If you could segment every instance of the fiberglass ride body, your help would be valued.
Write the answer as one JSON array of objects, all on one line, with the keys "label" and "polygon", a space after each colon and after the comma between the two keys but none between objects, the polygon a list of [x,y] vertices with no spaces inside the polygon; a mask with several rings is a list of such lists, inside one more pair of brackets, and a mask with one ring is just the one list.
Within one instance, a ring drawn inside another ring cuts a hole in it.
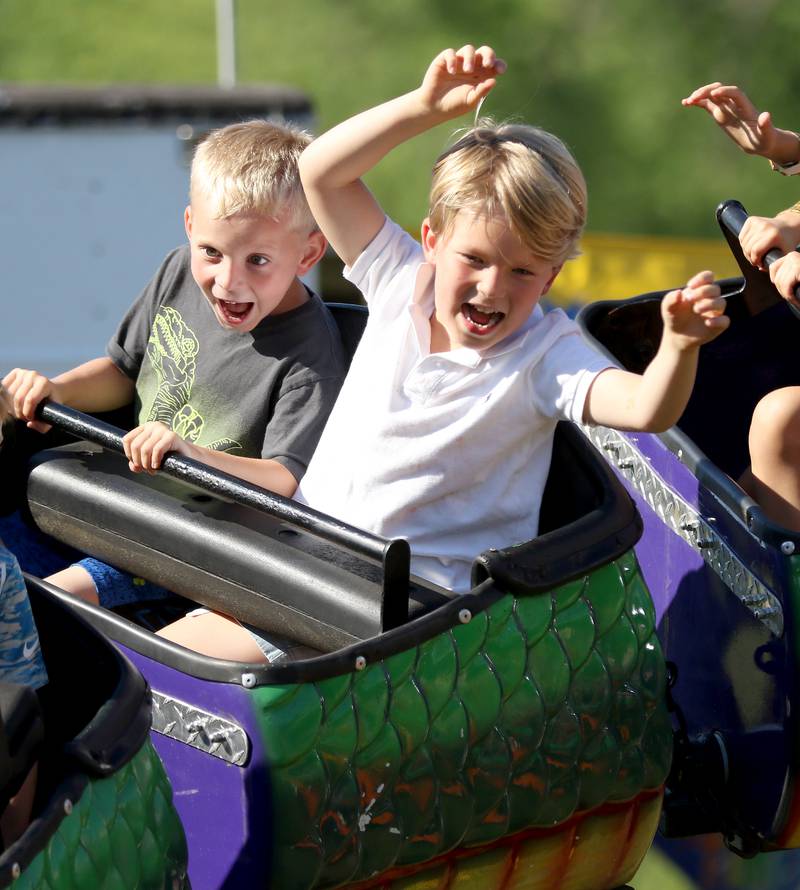
[{"label": "fiberglass ride body", "polygon": [[36,797],[32,820],[20,838],[0,852],[0,886],[34,890],[80,890],[103,887],[125,887],[134,890],[188,890],[187,849],[183,827],[174,807],[169,780],[150,740],[151,704],[147,684],[125,656],[58,597],[47,591],[34,579],[28,579],[28,589],[50,682],[37,691],[6,682],[0,685],[0,810],[14,795],[30,769],[37,764]]},{"label": "fiberglass ride body", "polygon": [[[472,592],[459,597],[409,576],[407,542],[376,537],[173,454],[159,475],[132,475],[120,450],[120,432],[61,406],[49,405],[42,416],[68,428],[80,441],[36,453],[27,471],[23,509],[42,531],[200,603],[323,650],[319,657],[266,667],[206,658],[169,642],[151,632],[167,619],[155,603],[125,616],[69,600],[138,665],[153,689],[153,740],[166,768],[189,843],[189,872],[194,888],[426,887],[431,886],[606,890],[631,879],[655,834],[672,750],[664,663],[655,627],[655,612],[633,550],[642,521],[619,481],[574,426],[559,425],[538,539],[475,556]],[[357,342],[365,317],[356,307],[335,309],[347,346]]]},{"label": "fiberglass ride body", "polygon": [[[633,495],[646,526],[635,552],[654,598],[661,641],[670,669],[670,699],[677,731],[674,764],[668,784],[662,827],[668,837],[721,831],[729,847],[743,855],[800,846],[800,739],[798,735],[798,659],[796,619],[800,592],[800,535],[770,522],[735,481],[748,465],[748,433],[753,407],[771,389],[800,384],[800,365],[797,361],[800,320],[774,290],[767,274],[752,267],[743,257],[736,237],[747,214],[738,202],[728,201],[718,207],[717,217],[744,277],[721,281],[731,325],[719,338],[701,348],[695,393],[678,424],[662,436],[620,433],[600,428],[586,430]],[[587,336],[629,370],[642,370],[654,353],[661,334],[660,291],[628,300],[599,302],[586,307],[578,318]]]}]

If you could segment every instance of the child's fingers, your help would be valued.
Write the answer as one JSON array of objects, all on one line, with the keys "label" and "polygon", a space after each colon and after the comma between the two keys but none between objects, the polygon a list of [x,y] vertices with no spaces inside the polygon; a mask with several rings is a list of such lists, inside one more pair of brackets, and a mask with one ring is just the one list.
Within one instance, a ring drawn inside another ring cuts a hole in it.
[{"label": "child's fingers", "polygon": [[142,440],[139,456],[141,466],[148,472],[153,473],[160,465],[164,447],[164,437],[172,438],[167,430],[160,426],[154,426],[148,432],[148,436]]},{"label": "child's fingers", "polygon": [[682,100],[682,105],[691,105],[703,100],[707,100],[712,90],[722,86],[721,82],[716,82],[707,84],[696,89],[688,96]]},{"label": "child's fingers", "polygon": [[433,66],[440,65],[449,73],[455,73],[457,65],[456,58],[456,54],[455,50],[451,48],[446,48],[434,59]]},{"label": "child's fingers", "polygon": [[145,424],[130,431],[123,439],[123,448],[130,464],[138,471],[142,470],[150,472],[151,468],[151,453],[154,441],[159,435],[159,430],[155,424]]},{"label": "child's fingers", "polygon": [[697,273],[689,279],[684,289],[688,288],[690,289],[699,288],[708,285],[712,285],[714,280],[713,272],[709,270],[704,270]]},{"label": "child's fingers", "polygon": [[475,65],[475,46],[468,44],[463,46],[457,51],[456,56],[457,64],[460,64],[460,69],[465,73],[473,73]]},{"label": "child's fingers", "polygon": [[496,74],[501,74],[505,72],[507,68],[505,61],[497,58],[494,49],[486,44],[477,49],[475,55],[476,65],[482,66],[483,69],[488,70]]}]

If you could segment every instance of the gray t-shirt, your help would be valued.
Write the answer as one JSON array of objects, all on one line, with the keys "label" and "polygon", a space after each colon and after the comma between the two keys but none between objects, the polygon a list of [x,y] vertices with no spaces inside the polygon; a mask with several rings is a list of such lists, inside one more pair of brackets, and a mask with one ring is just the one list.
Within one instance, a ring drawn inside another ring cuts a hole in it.
[{"label": "gray t-shirt", "polygon": [[304,473],[346,373],[346,363],[336,323],[320,298],[312,293],[307,303],[285,313],[267,316],[250,332],[242,333],[222,328],[191,274],[189,246],[172,251],[124,317],[107,347],[108,356],[136,385],[136,407],[139,423],[155,420],[163,422],[184,439],[198,445],[243,456],[276,459],[299,480]]}]

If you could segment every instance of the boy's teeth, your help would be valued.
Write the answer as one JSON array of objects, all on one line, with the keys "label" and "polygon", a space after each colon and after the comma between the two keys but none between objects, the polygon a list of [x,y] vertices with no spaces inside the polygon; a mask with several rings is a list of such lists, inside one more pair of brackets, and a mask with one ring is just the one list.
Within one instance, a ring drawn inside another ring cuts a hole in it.
[{"label": "boy's teeth", "polygon": [[481,326],[486,326],[499,321],[502,317],[502,313],[498,312],[484,310],[472,304],[467,303],[465,306],[465,313],[472,323]]}]

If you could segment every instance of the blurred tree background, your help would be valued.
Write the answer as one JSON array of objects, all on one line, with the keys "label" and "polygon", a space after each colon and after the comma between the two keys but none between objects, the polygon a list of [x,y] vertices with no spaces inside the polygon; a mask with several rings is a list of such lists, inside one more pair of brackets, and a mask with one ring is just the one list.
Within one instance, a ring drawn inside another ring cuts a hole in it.
[{"label": "blurred tree background", "polygon": [[[771,174],[765,160],[748,158],[733,147],[702,110],[681,108],[680,100],[698,85],[715,80],[742,85],[760,107],[770,109],[779,125],[800,127],[800,110],[794,91],[800,12],[792,0],[672,0],[654,4],[633,0],[371,0],[297,0],[291,3],[237,0],[238,82],[280,82],[305,89],[315,104],[319,131],[348,115],[416,85],[431,57],[443,47],[471,42],[493,44],[510,67],[483,109],[494,117],[524,119],[555,131],[571,146],[586,173],[590,191],[590,231],[718,237],[712,210],[721,199],[737,196],[752,213],[770,214],[800,198],[800,182]],[[117,82],[213,83],[217,80],[214,0],[0,0],[0,81],[99,84]],[[415,228],[424,214],[429,169],[454,127],[446,125],[394,153],[369,180],[385,207],[408,228]]]}]

